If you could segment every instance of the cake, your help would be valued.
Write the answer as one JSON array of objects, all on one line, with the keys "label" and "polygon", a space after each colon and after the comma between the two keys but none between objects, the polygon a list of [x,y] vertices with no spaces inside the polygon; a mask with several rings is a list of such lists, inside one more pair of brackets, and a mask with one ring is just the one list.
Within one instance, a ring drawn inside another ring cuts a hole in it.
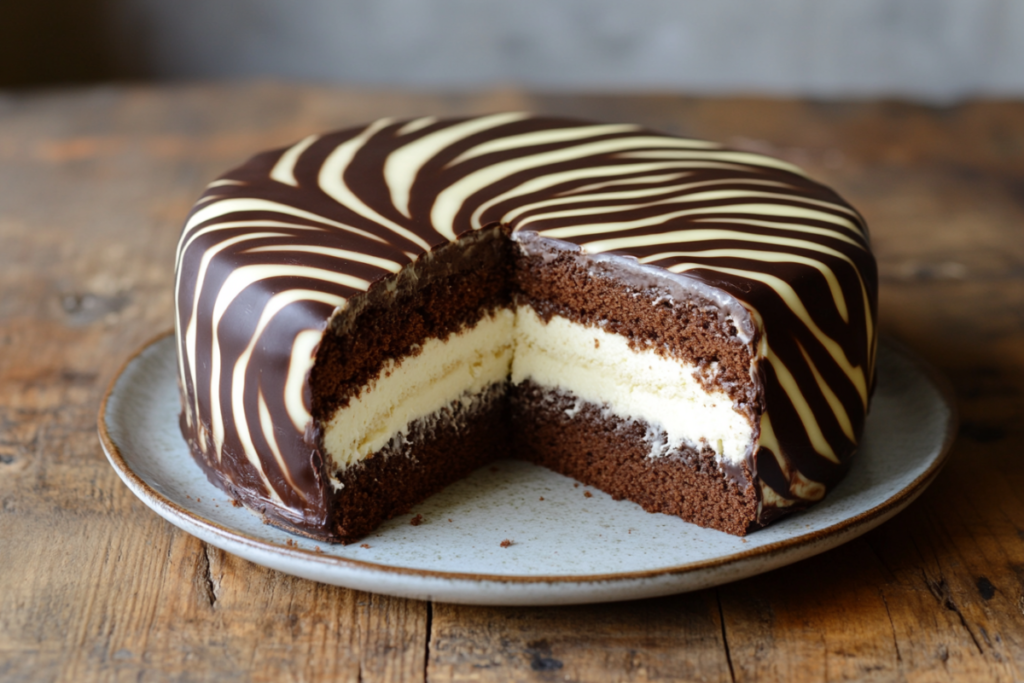
[{"label": "cake", "polygon": [[874,381],[877,276],[865,222],[839,195],[784,161],[623,124],[603,124],[514,113],[459,119],[379,120],[364,126],[307,138],[289,147],[258,155],[210,184],[187,218],[177,250],[175,293],[182,431],[196,461],[212,482],[272,524],[326,542],[350,542],[495,458],[520,457],[657,512],[740,536],[821,499],[845,474],[860,438]]}]

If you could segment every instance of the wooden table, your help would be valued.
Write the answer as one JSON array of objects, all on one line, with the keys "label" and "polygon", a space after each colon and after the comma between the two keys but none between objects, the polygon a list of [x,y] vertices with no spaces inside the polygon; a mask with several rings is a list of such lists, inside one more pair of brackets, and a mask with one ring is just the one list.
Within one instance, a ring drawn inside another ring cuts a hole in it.
[{"label": "wooden table", "polygon": [[[899,104],[689,98],[674,96],[551,96],[500,90],[479,95],[431,95],[256,84],[231,86],[104,87],[0,96],[0,681],[486,680],[1020,680],[1024,675],[1024,178],[1024,104],[988,102],[939,109]],[[958,396],[963,425],[949,463],[934,485],[900,516],[845,546],[798,564],[715,589],[649,601],[556,608],[485,608],[404,600],[320,585],[265,569],[211,548],[164,522],[133,497],[107,464],[96,438],[95,419],[100,396],[126,355],[172,323],[172,263],[179,227],[206,182],[257,150],[291,142],[307,134],[387,115],[463,114],[516,108],[644,123],[672,132],[714,139],[791,159],[839,190],[868,217],[881,266],[881,330],[916,350],[948,375]]]}]

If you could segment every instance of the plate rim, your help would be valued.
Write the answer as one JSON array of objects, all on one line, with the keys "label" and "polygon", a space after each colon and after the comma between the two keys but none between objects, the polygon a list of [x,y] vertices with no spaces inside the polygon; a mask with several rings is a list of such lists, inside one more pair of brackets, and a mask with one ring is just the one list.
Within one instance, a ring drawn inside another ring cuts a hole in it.
[{"label": "plate rim", "polygon": [[[184,508],[152,487],[130,467],[108,429],[106,420],[110,399],[129,367],[150,349],[175,334],[173,328],[151,337],[126,358],[108,384],[101,401],[97,417],[98,436],[108,461],[119,477],[140,500],[160,516],[173,524],[160,510],[224,539],[262,552],[273,552],[288,558],[330,567],[339,567],[376,573],[451,581],[484,582],[519,585],[528,584],[579,584],[639,581],[675,577],[758,559],[766,560],[857,531],[865,532],[896,514],[911,503],[932,483],[949,459],[959,424],[959,413],[954,391],[940,371],[898,340],[880,335],[879,342],[911,363],[924,374],[949,412],[938,455],[918,477],[887,499],[863,512],[820,529],[769,544],[705,560],[640,571],[596,574],[546,575],[520,575],[456,572],[398,566],[326,554],[299,547],[288,547],[236,530]],[[178,524],[173,525],[190,534]]]}]

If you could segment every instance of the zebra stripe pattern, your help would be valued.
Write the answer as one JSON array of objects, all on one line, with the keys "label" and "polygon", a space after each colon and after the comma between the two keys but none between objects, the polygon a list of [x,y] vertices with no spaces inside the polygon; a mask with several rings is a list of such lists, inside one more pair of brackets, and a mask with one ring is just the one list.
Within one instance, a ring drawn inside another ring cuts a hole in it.
[{"label": "zebra stripe pattern", "polygon": [[230,489],[255,491],[257,499],[296,521],[314,522],[324,514],[307,378],[326,323],[374,283],[391,276],[423,254],[466,233],[497,224],[577,246],[584,254],[626,256],[675,278],[699,282],[738,302],[753,322],[757,369],[765,391],[758,464],[765,505],[780,507],[818,499],[857,446],[874,380],[877,275],[862,217],[834,193],[786,162],[701,141],[663,135],[632,125],[612,125],[504,113],[469,119],[380,120],[364,127],[307,138],[286,149],[262,154],[209,185],[187,220],[178,245],[175,290],[183,429],[210,471],[226,472]]}]

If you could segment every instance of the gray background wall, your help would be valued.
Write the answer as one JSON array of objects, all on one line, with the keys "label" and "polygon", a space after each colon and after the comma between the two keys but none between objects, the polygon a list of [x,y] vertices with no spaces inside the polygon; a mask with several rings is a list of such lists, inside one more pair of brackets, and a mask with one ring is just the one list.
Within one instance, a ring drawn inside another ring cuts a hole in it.
[{"label": "gray background wall", "polygon": [[[976,96],[1024,96],[1024,0],[175,0],[39,0],[18,3],[2,1],[25,14],[24,4],[48,7],[16,33],[29,36],[39,26],[77,25],[75,54],[65,56],[64,67],[91,72],[67,80],[282,78],[364,85],[456,89],[512,84],[547,90],[598,91],[664,90],[703,93],[758,93],[821,96],[893,96],[941,102]],[[13,32],[0,26],[0,59],[3,55],[3,31]],[[28,52],[41,47],[46,39],[29,44]],[[60,81],[51,74],[39,81]]]}]

